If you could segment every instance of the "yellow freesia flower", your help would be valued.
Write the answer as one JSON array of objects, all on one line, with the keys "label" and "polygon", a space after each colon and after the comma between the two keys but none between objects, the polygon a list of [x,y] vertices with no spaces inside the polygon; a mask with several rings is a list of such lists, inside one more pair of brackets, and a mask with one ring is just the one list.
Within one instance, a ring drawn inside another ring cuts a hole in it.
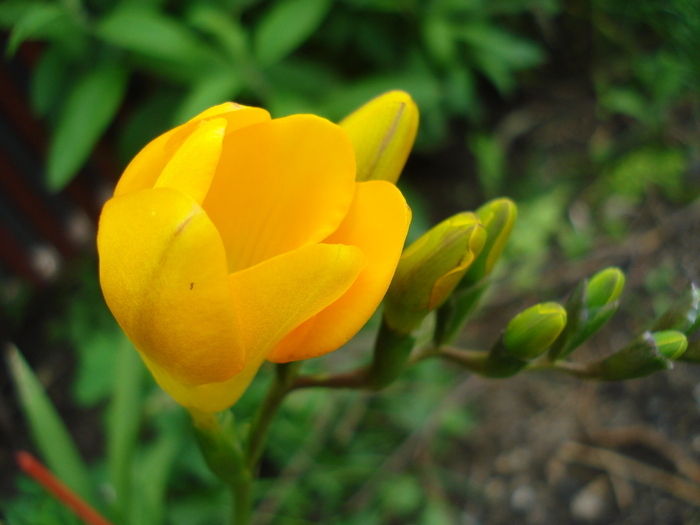
[{"label": "yellow freesia flower", "polygon": [[238,400],[265,359],[281,363],[320,356],[341,346],[361,328],[382,300],[397,265],[411,216],[400,190],[387,181],[355,182],[356,165],[352,142],[343,128],[314,115],[298,115],[272,120],[265,110],[228,103],[208,109],[188,122],[154,139],[129,164],[101,215],[98,234],[101,285],[108,305],[159,384],[181,405],[208,412],[222,411]]}]

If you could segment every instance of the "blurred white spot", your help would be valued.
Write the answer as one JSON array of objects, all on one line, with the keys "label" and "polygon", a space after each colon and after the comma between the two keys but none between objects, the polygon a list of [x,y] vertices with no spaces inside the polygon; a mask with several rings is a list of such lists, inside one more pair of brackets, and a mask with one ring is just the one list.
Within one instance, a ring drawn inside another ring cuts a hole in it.
[{"label": "blurred white spot", "polygon": [[40,245],[32,248],[30,254],[30,258],[32,267],[39,275],[43,280],[51,280],[56,276],[60,268],[60,256],[58,252],[54,247],[46,245]]}]

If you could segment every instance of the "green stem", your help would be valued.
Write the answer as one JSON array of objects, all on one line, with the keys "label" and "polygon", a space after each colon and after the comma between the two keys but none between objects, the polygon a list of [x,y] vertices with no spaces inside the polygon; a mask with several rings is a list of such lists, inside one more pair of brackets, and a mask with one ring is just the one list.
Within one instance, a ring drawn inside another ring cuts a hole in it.
[{"label": "green stem", "polygon": [[339,388],[352,388],[356,389],[369,388],[371,384],[369,370],[370,372],[370,366],[365,366],[351,371],[330,375],[332,374],[305,375],[297,377],[292,387],[294,389],[314,387]]},{"label": "green stem", "polygon": [[484,371],[485,364],[489,354],[488,352],[473,350],[469,350],[448,346],[443,346],[439,348],[439,352],[437,355],[451,360],[463,366],[471,371],[478,373],[483,373]]},{"label": "green stem", "polygon": [[277,365],[275,376],[266,396],[253,420],[248,438],[246,450],[246,465],[250,472],[256,472],[259,460],[263,450],[271,424],[286,395],[294,388],[295,380],[301,365],[301,361]]},{"label": "green stem", "polygon": [[233,506],[232,521],[233,525],[249,525],[252,514],[252,492],[253,478],[249,470],[246,469],[246,480],[242,479],[237,483],[230,486],[234,502]]},{"label": "green stem", "polygon": [[252,488],[253,478],[251,470],[247,467],[236,431],[232,414],[228,412],[216,414],[190,409],[190,415],[192,416],[197,439],[207,464],[212,471],[229,486],[233,497],[233,509],[232,513],[233,525],[249,525],[252,513]]},{"label": "green stem", "polygon": [[553,362],[544,361],[540,362],[532,363],[525,368],[526,371],[536,371],[549,370],[564,373],[580,379],[595,379],[599,377],[600,368],[597,363],[584,364],[567,361],[557,361]]}]

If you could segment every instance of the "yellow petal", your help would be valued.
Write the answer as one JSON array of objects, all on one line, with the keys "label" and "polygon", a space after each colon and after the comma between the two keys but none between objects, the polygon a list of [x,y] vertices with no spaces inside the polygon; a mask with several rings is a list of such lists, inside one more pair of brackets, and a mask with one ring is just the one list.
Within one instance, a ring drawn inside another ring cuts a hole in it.
[{"label": "yellow petal", "polygon": [[201,205],[213,179],[221,153],[223,139],[227,121],[222,118],[215,118],[202,125],[191,134],[177,150],[165,167],[155,184],[155,188],[168,187],[176,189],[192,198],[196,203]]},{"label": "yellow petal", "polygon": [[221,234],[227,252],[230,272],[242,270],[277,255],[320,242],[336,229],[346,214],[354,194],[355,167],[353,150],[347,135],[336,125],[324,119],[310,115],[296,115],[251,126],[226,136],[218,170],[203,206]]},{"label": "yellow petal", "polygon": [[350,135],[357,161],[357,181],[384,180],[395,184],[399,177],[413,145],[418,128],[419,114],[416,105],[408,94],[402,91],[391,91],[372,100],[345,118],[339,125]]},{"label": "yellow petal", "polygon": [[226,133],[231,133],[244,127],[270,120],[269,113],[263,109],[246,107],[231,103],[226,103],[209,109],[186,123],[163,134],[153,140],[143,148],[129,164],[122,175],[115,189],[114,197],[137,190],[152,188],[170,159],[190,134],[208,119],[219,117],[227,119]]},{"label": "yellow petal", "polygon": [[245,366],[237,375],[223,382],[188,387],[175,380],[168,372],[154,362],[144,359],[159,384],[181,405],[209,412],[220,411],[234,404],[246,390],[272,347],[278,340],[300,323],[312,316],[346,292],[364,266],[366,259],[358,248],[340,245],[312,245],[274,258],[230,276],[230,284],[239,312],[245,345],[249,350]]},{"label": "yellow petal", "polygon": [[241,333],[244,344],[249,351],[247,357],[254,360],[262,353],[263,360],[276,343],[296,327],[334,302],[347,292],[366,264],[366,257],[358,247],[339,244],[319,244],[305,247],[268,260],[258,265],[230,275],[231,288],[241,325]]},{"label": "yellow petal", "polygon": [[98,248],[100,260],[100,279],[105,299],[116,319],[139,351],[151,361],[168,371],[175,381],[190,385],[224,381],[241,370],[245,361],[245,351],[242,345],[230,290],[224,249],[217,231],[202,209],[190,198],[170,187],[130,193],[110,200],[103,209],[98,232]]},{"label": "yellow petal", "polygon": [[367,258],[367,264],[351,287],[342,297],[291,333],[281,341],[267,359],[276,362],[286,362],[320,356],[339,348],[355,335],[377,308],[387,290],[399,260],[410,221],[410,211],[400,191],[392,184],[382,181],[358,183],[353,204],[347,216],[336,232],[326,239],[326,243],[340,243],[358,247]]}]

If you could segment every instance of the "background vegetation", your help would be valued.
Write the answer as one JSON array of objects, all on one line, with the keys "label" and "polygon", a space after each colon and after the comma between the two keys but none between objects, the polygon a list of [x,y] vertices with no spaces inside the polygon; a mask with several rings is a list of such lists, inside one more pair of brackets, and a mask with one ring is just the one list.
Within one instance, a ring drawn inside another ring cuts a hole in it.
[{"label": "background vegetation", "polygon": [[[419,103],[422,121],[416,150],[402,180],[416,217],[412,236],[455,211],[474,208],[486,199],[504,194],[518,201],[521,214],[484,315],[469,332],[471,342],[487,345],[520,306],[563,296],[577,279],[611,263],[627,267],[630,286],[626,316],[597,342],[604,349],[620,332],[633,331],[661,310],[698,269],[698,212],[695,205],[700,179],[700,4],[692,0],[172,0],[6,0],[0,3],[9,66],[29,73],[23,92],[48,135],[42,185],[62,197],[87,180],[109,184],[135,152],[154,136],[211,105],[228,99],[269,108],[274,117],[306,111],[337,120],[376,94],[395,88],[407,90]],[[291,396],[273,430],[260,485],[259,523],[508,523],[525,516],[535,524],[534,507],[514,498],[520,487],[550,486],[543,523],[566,522],[576,516],[572,501],[597,478],[589,472],[572,474],[574,486],[563,489],[547,478],[541,461],[511,475],[498,470],[496,459],[515,449],[510,425],[521,430],[537,410],[495,405],[480,397],[489,387],[465,382],[462,371],[429,361],[382,394],[298,392]],[[58,279],[39,288],[21,284],[4,268],[3,337],[21,345],[88,459],[91,483],[113,519],[130,524],[221,524],[226,494],[198,456],[186,416],[146,377],[103,303],[97,285],[92,247],[71,258]],[[662,419],[627,406],[622,422],[652,424],[691,451],[697,408],[691,401],[698,375],[677,369],[681,381],[646,383],[669,412]],[[18,475],[14,485],[4,485],[2,509],[9,524],[77,523],[33,483]],[[16,405],[2,404],[6,449],[32,448]],[[307,367],[340,369],[364,355],[371,330],[360,334],[351,346]],[[545,396],[541,389],[560,389],[578,404],[584,394],[572,383],[514,383],[513,391]],[[268,377],[264,373],[234,410],[244,420],[261,397]],[[649,523],[617,500],[596,519]],[[672,497],[673,518],[656,522],[697,523],[693,505]],[[132,484],[132,498],[127,503],[110,500],[110,483]],[[480,447],[494,466],[495,474],[475,473]],[[540,458],[533,439],[522,441],[531,458]],[[494,429],[490,408],[508,412]],[[620,389],[634,401],[644,388]],[[488,434],[503,450],[483,447]],[[106,170],[95,148],[109,152]],[[598,389],[601,403],[616,394]],[[3,452],[2,469],[10,468],[11,456]],[[532,430],[555,424],[533,422]],[[501,501],[494,480],[503,482]]]}]

